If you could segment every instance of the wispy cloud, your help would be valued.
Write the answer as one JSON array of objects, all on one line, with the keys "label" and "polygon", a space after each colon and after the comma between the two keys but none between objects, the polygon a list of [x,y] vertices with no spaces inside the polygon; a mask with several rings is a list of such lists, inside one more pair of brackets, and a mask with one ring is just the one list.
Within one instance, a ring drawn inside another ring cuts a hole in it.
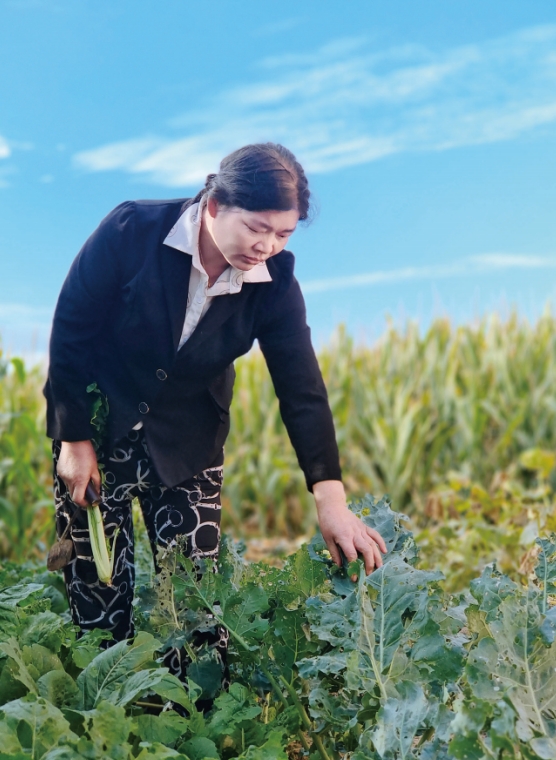
[{"label": "wispy cloud", "polygon": [[445,279],[447,278],[485,274],[514,269],[556,269],[556,256],[544,256],[500,253],[489,253],[467,257],[445,265],[400,268],[391,270],[382,270],[357,274],[350,276],[329,278],[309,281],[301,283],[303,294],[319,293],[385,284],[392,284],[408,281]]},{"label": "wispy cloud", "polygon": [[12,154],[9,146],[7,140],[0,135],[0,160],[8,157]]},{"label": "wispy cloud", "polygon": [[89,171],[121,170],[169,187],[196,186],[227,152],[248,142],[272,140],[285,143],[298,155],[310,172],[326,172],[375,160],[404,151],[434,151],[513,139],[524,133],[556,122],[556,25],[544,25],[478,44],[437,51],[414,45],[377,51],[363,38],[337,40],[314,52],[265,59],[258,65],[258,80],[223,91],[201,109],[175,117],[168,127],[181,136],[163,135],[137,137],[81,152],[74,157],[76,166]]}]

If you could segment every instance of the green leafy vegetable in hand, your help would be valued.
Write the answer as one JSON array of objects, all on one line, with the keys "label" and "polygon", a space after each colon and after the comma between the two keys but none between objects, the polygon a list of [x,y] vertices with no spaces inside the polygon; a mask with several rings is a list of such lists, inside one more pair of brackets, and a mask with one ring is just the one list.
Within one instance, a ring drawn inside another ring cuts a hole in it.
[{"label": "green leafy vegetable in hand", "polygon": [[[112,543],[112,550],[108,546],[105,535],[102,517],[98,503],[100,497],[89,484],[87,491],[87,497],[93,506],[88,511],[88,523],[91,546],[99,580],[107,585],[111,585],[115,553],[114,553],[116,537],[119,531],[115,531]],[[103,394],[95,381],[86,387],[87,393],[94,394],[91,410],[91,424],[97,429],[97,435],[91,439],[98,457],[104,443],[108,421],[109,407],[107,396]],[[103,463],[98,464],[101,477],[104,483]]]},{"label": "green leafy vegetable in hand", "polygon": [[86,492],[86,497],[90,502],[92,506],[87,510],[88,514],[88,522],[90,541],[94,559],[99,579],[102,582],[111,585],[112,576],[115,556],[115,544],[119,529],[114,530],[111,551],[108,545],[104,530],[103,520],[99,505],[100,497],[96,492],[91,481],[87,487]]}]

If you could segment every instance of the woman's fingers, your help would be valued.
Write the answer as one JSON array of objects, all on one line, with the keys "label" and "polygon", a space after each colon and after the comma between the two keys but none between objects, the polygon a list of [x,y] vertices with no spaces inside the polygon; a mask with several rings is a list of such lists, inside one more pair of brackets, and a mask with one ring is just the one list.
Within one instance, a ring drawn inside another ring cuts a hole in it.
[{"label": "woman's fingers", "polygon": [[334,539],[325,539],[326,543],[332,559],[334,563],[340,567],[342,563],[340,553]]},{"label": "woman's fingers", "polygon": [[367,528],[367,533],[375,543],[378,547],[382,553],[387,553],[387,547],[383,539],[379,532],[371,528]]},{"label": "woman's fingers", "polygon": [[[360,554],[364,560],[365,570],[367,575],[383,565],[383,560],[380,547],[377,542],[366,533],[353,536],[349,539],[337,539],[337,544],[333,541],[327,542],[332,557],[337,565],[341,566],[337,549],[333,551],[332,547],[340,546],[343,551],[348,563],[356,560]],[[351,580],[356,581],[358,576],[352,575]]]},{"label": "woman's fingers", "polygon": [[[332,532],[324,537],[334,563],[341,567],[341,557],[339,549],[341,549],[348,563],[355,561],[359,556],[363,557],[366,575],[370,574],[376,568],[380,568],[383,564],[382,554],[387,552],[386,544],[378,531],[364,526],[357,519],[357,524],[352,528],[353,532],[346,531],[339,535]],[[350,580],[357,581],[357,575],[352,575]]]},{"label": "woman's fingers", "polygon": [[374,541],[367,536],[363,536],[357,541],[355,543],[359,551],[363,555],[365,566],[365,570],[367,575],[371,573],[375,568],[379,568],[383,564],[379,549]]},{"label": "woman's fingers", "polygon": [[375,557],[375,565],[377,568],[383,566],[383,560],[380,551],[379,547],[375,543],[373,546],[373,550]]}]

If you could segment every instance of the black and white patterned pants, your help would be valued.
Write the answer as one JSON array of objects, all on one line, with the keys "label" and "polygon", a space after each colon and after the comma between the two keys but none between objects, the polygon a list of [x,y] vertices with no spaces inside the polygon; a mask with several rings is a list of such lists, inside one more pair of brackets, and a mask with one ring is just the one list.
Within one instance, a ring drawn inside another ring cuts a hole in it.
[{"label": "black and white patterned pants", "polygon": [[[106,535],[111,547],[114,530],[119,527],[116,543],[112,587],[99,581],[90,544],[86,510],[76,507],[56,469],[61,447],[60,441],[53,440],[54,490],[57,535],[61,536],[75,508],[80,511],[70,530],[75,549],[71,562],[63,568],[64,578],[72,619],[82,632],[96,628],[111,631],[116,642],[135,635],[132,610],[135,576],[132,501],[136,496],[142,510],[157,573],[156,553],[159,546],[166,547],[172,544],[178,535],[187,537],[187,556],[217,557],[219,549],[221,508],[221,489],[223,477],[223,452],[212,466],[175,487],[167,488],[160,482],[150,458],[144,432],[135,429],[118,442],[109,456],[99,456],[99,463],[104,464],[103,503],[101,507]],[[209,632],[198,634],[215,652],[222,665],[227,680],[226,654],[228,639],[227,631],[218,625],[216,634]],[[185,682],[186,668],[190,661],[184,649],[175,647],[165,651],[163,665]]]}]

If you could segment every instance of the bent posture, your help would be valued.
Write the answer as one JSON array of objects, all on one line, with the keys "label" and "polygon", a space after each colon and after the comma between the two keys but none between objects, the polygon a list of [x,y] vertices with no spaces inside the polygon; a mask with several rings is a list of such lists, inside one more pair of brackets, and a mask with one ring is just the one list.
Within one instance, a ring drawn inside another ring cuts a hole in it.
[{"label": "bent posture", "polygon": [[[218,554],[224,443],[229,430],[229,411],[235,375],[233,362],[258,340],[273,380],[285,424],[310,490],[314,494],[320,527],[334,561],[341,564],[340,547],[349,561],[363,555],[367,572],[382,564],[383,539],[347,510],[331,411],[306,322],[304,299],[294,275],[294,255],[284,248],[299,222],[309,217],[309,188],[302,167],[285,147],[271,143],[246,146],[227,156],[196,197],[188,199],[124,202],[106,216],[78,254],[64,283],[55,312],[50,349],[50,366],[45,391],[48,411],[47,433],[53,440],[57,532],[60,536],[77,506],[86,507],[85,490],[90,479],[101,490],[100,464],[103,470],[103,514],[109,542],[117,528],[112,586],[103,585],[96,575],[84,511],[70,527],[76,554],[63,570],[72,618],[82,631],[97,627],[110,630],[117,641],[134,635],[132,605],[134,584],[132,498],[139,499],[153,552],[172,543],[178,535],[186,536],[189,555],[214,557]],[[91,422],[91,395],[86,388],[94,382],[109,401],[106,435],[98,452],[91,444],[96,432]],[[164,660],[172,672],[184,678],[188,661],[183,650],[171,649]],[[221,629],[209,642],[225,660],[226,636]]]}]

